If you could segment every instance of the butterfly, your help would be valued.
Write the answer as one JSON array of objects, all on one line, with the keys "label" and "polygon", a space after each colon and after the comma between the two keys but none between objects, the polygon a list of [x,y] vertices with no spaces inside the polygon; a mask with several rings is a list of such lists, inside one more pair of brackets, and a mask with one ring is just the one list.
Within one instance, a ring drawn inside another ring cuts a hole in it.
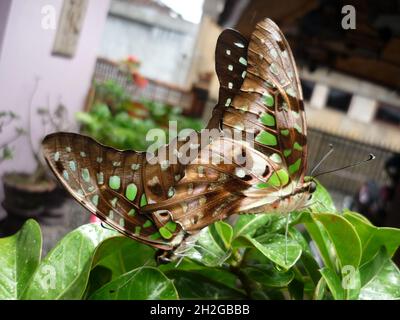
[{"label": "butterfly", "polygon": [[[45,159],[58,179],[77,201],[87,209],[113,228],[129,237],[159,249],[173,251],[183,244],[188,238],[214,222],[236,213],[290,212],[308,204],[317,184],[311,179],[307,180],[305,176],[307,164],[307,129],[301,87],[293,55],[284,35],[275,23],[268,18],[257,24],[249,40],[236,31],[228,29],[222,32],[218,39],[216,47],[216,71],[220,84],[219,99],[206,129],[217,131],[218,135],[202,146],[190,145],[199,151],[184,164],[171,161],[170,154],[176,155],[185,142],[178,139],[168,145],[162,146],[153,156],[145,152],[122,151],[102,145],[91,138],[79,134],[58,132],[46,136],[42,143]],[[225,134],[229,129],[239,133],[239,137]],[[229,157],[233,161],[219,161]],[[209,162],[210,158],[220,160]],[[249,135],[251,140],[242,138]],[[160,154],[165,155],[161,161]]]}]

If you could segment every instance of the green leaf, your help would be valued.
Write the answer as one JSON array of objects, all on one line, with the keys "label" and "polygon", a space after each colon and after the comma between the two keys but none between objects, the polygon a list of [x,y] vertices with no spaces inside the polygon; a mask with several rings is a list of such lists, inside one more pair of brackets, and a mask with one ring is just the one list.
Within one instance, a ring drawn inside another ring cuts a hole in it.
[{"label": "green leaf", "polygon": [[324,278],[325,277],[321,277],[320,280],[319,280],[314,292],[313,300],[324,300],[326,293],[326,288],[327,284]]},{"label": "green leaf", "polygon": [[295,241],[289,238],[288,238],[286,242],[285,236],[278,234],[271,235],[267,235],[255,239],[247,237],[244,238],[248,241],[264,255],[273,262],[283,268],[288,269],[294,265],[300,257],[302,252],[301,246]]},{"label": "green leaf", "polygon": [[229,257],[231,255],[231,251],[226,249],[222,244],[222,240],[217,232],[212,228],[208,227],[203,229],[199,232],[197,240],[195,244],[185,255],[185,256],[201,263],[207,266],[213,267],[222,265]]},{"label": "green leaf", "polygon": [[266,287],[284,287],[288,285],[294,278],[294,274],[292,270],[286,271],[280,271],[275,268],[271,265],[264,265],[264,268],[254,267],[244,267],[241,271],[245,273],[247,277],[257,282]]},{"label": "green leaf", "polygon": [[202,275],[208,277],[208,278],[221,283],[232,288],[236,289],[237,281],[237,276],[230,272],[226,268],[218,267],[207,267],[195,261],[185,258],[178,263],[176,262],[172,262],[167,264],[161,265],[157,268],[163,272],[168,275],[168,272],[172,270],[181,270],[188,271]]},{"label": "green leaf", "polygon": [[361,300],[396,300],[400,299],[400,272],[397,266],[388,258],[381,269],[361,290],[359,298]]},{"label": "green leaf", "polygon": [[142,266],[156,266],[155,255],[155,249],[147,245],[138,242],[123,236],[117,236],[105,240],[100,244],[96,250],[93,261],[92,268],[98,266],[102,266],[111,270],[113,279],[127,272]]},{"label": "green leaf", "polygon": [[0,239],[0,300],[11,299],[20,299],[23,295],[28,285],[31,278],[40,262],[42,240],[41,231],[39,225],[36,221],[29,219],[15,235]]},{"label": "green leaf", "polygon": [[318,264],[312,255],[308,252],[303,250],[302,255],[300,259],[300,261],[311,280],[313,281],[314,285],[316,285],[319,283],[321,276],[319,270],[320,268]]},{"label": "green leaf", "polygon": [[230,248],[231,243],[233,236],[233,231],[232,227],[228,224],[222,221],[217,221],[219,222],[215,222],[212,226],[209,227],[214,228],[223,242],[225,248],[228,249]]},{"label": "green leaf", "polygon": [[335,300],[344,300],[345,298],[345,292],[342,286],[342,284],[339,276],[332,270],[326,267],[320,270],[321,274],[330,290]]},{"label": "green leaf", "polygon": [[120,276],[107,284],[95,292],[90,298],[92,300],[153,300],[158,299],[163,300],[167,299],[172,300],[178,299],[178,294],[172,281],[167,278],[162,272],[155,268],[151,267],[140,267]]},{"label": "green leaf", "polygon": [[387,252],[390,257],[395,253],[397,249],[400,245],[400,229],[391,228],[385,227],[379,228],[374,226],[370,224],[368,220],[362,218],[359,214],[352,212],[345,212],[344,216],[353,226],[357,232],[359,237],[361,241],[362,249],[362,256],[361,265],[373,258],[377,254],[381,247],[381,246],[385,246]]},{"label": "green leaf", "polygon": [[82,226],[66,235],[50,252],[38,267],[23,297],[25,299],[53,299],[79,299],[83,296],[88,280],[90,270],[95,249],[100,242],[107,238],[118,234],[114,231],[108,230],[97,224],[88,224]]},{"label": "green leaf", "polygon": [[303,223],[311,237],[315,243],[318,248],[320,254],[325,266],[326,266],[332,269],[335,269],[334,263],[333,263],[331,255],[331,242],[327,234],[322,225],[313,219],[313,218],[309,212],[303,212],[299,221],[301,223]]},{"label": "green leaf", "polygon": [[344,217],[335,214],[313,213],[312,216],[314,220],[321,223],[325,229],[335,249],[338,260],[341,267],[347,266],[351,266],[357,269],[360,263],[362,253],[361,242],[354,228]]},{"label": "green leaf", "polygon": [[237,238],[241,236],[253,236],[257,230],[259,228],[264,225],[268,222],[270,218],[267,214],[243,214],[238,217],[233,229],[233,234],[234,238]]},{"label": "green leaf", "polygon": [[200,274],[193,272],[175,269],[177,270],[171,270],[167,272],[167,276],[172,279],[174,279],[174,283],[179,293],[180,299],[241,299],[245,298],[244,294],[240,291],[232,288],[220,282],[210,278],[203,274]]},{"label": "green leaf", "polygon": [[361,282],[362,288],[360,294],[360,299],[366,300],[375,299],[400,299],[400,274],[398,269],[391,260],[385,248],[381,247],[375,257],[366,263],[360,268]]}]

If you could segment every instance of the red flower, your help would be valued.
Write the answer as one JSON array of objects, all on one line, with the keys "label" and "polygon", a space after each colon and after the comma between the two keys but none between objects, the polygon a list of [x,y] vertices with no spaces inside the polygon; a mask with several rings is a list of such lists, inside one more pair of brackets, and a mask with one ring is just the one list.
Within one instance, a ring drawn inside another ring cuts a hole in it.
[{"label": "red flower", "polygon": [[128,62],[133,63],[139,63],[139,60],[136,56],[132,55],[128,55],[127,60]]},{"label": "red flower", "polygon": [[133,73],[132,76],[133,81],[139,88],[143,88],[147,86],[148,84],[148,80],[142,76],[138,73]]}]

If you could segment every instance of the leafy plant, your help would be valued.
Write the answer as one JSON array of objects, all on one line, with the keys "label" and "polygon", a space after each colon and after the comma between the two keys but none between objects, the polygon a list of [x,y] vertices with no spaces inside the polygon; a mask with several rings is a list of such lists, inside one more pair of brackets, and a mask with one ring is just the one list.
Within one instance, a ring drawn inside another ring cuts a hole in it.
[{"label": "leafy plant", "polygon": [[40,259],[41,237],[39,225],[30,219],[19,232],[11,237],[0,239],[0,299],[7,299],[247,299],[400,299],[400,271],[391,259],[400,244],[400,229],[380,228],[374,226],[360,214],[348,211],[338,214],[327,191],[319,184],[316,194],[318,204],[312,206],[306,211],[289,213],[289,238],[284,237],[286,216],[278,214],[239,215],[234,223],[220,221],[202,230],[193,246],[181,253],[177,260],[158,266],[153,248],[122,236],[97,224],[84,225],[64,237],[43,260]]},{"label": "leafy plant", "polygon": [[109,80],[101,84],[96,84],[96,94],[95,101],[89,112],[77,112],[77,118],[83,125],[83,132],[91,136],[102,143],[122,150],[131,149],[142,151],[147,149],[154,141],[146,141],[146,136],[150,129],[159,129],[163,131],[168,142],[168,127],[169,121],[177,121],[177,131],[185,128],[189,128],[199,131],[202,127],[201,121],[183,116],[180,109],[169,105],[144,99],[141,103],[136,103],[132,102],[130,96],[123,88],[113,81]]},{"label": "leafy plant", "polygon": [[[10,138],[0,142],[0,165],[4,160],[9,160],[13,158],[13,150],[11,146],[12,143],[17,140],[17,139],[26,132],[22,128],[18,127],[14,127],[15,133]],[[15,121],[19,118],[14,112],[10,111],[2,111],[0,114],[0,134]]]}]

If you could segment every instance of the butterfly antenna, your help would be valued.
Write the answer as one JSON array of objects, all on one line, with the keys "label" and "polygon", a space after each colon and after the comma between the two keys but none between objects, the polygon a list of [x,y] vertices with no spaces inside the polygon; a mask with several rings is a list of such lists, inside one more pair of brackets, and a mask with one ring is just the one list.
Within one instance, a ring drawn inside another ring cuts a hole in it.
[{"label": "butterfly antenna", "polygon": [[310,174],[310,176],[313,176],[314,173],[328,157],[333,153],[334,149],[332,144],[329,144],[329,148],[330,148],[329,150],[315,166],[312,170]]},{"label": "butterfly antenna", "polygon": [[371,154],[369,154],[369,158],[349,165],[334,169],[324,172],[320,173],[313,177],[315,178],[319,176],[343,170],[349,168],[361,165],[375,159],[376,158],[375,155]]}]

